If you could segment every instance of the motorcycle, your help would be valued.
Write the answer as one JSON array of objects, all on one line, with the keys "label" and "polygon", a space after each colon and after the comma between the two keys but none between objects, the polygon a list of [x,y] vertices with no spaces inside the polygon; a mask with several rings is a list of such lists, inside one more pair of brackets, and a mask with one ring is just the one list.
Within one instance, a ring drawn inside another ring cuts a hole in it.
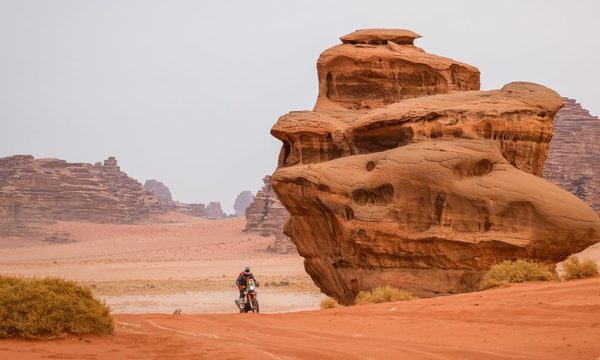
[{"label": "motorcycle", "polygon": [[259,313],[259,304],[257,299],[257,295],[255,290],[256,286],[253,279],[249,279],[246,287],[244,290],[245,295],[241,302],[240,299],[236,299],[235,302],[241,314],[243,312],[246,313],[251,311],[254,312]]}]

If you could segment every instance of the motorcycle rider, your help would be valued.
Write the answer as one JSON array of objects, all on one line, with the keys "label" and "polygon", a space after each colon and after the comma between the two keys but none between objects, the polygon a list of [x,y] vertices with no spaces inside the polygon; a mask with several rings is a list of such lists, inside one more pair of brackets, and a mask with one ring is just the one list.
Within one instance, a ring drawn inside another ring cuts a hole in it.
[{"label": "motorcycle rider", "polygon": [[247,265],[245,265],[243,270],[239,275],[236,281],[236,285],[238,288],[240,292],[240,300],[239,298],[240,303],[243,303],[245,299],[245,289],[248,283],[249,278],[250,279],[254,280],[255,286],[258,287],[259,285],[258,281],[256,279],[250,270],[250,267]]}]

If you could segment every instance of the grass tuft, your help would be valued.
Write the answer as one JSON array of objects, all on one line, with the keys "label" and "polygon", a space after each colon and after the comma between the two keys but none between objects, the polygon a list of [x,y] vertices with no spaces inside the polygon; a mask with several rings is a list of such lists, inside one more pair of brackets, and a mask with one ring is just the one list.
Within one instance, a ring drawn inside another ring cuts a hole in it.
[{"label": "grass tuft", "polygon": [[597,263],[590,259],[586,260],[582,262],[577,256],[571,256],[563,263],[564,277],[566,280],[579,279],[591,277],[598,276],[599,272]]},{"label": "grass tuft", "polygon": [[339,305],[336,300],[330,297],[327,297],[321,301],[320,306],[321,309],[329,309],[338,307]]},{"label": "grass tuft", "polygon": [[114,327],[108,305],[94,298],[89,288],[85,288],[75,282],[58,278],[32,279],[4,276],[0,276],[0,338],[20,337],[29,339],[36,338],[52,338],[63,337],[69,334],[112,334]]},{"label": "grass tuft", "polygon": [[406,301],[416,299],[414,295],[404,290],[393,287],[389,285],[384,285],[368,291],[361,291],[357,296],[355,302],[358,305],[362,304],[375,303],[391,302],[400,301]]},{"label": "grass tuft", "polygon": [[480,290],[501,286],[505,286],[511,283],[518,283],[530,281],[548,281],[557,279],[556,273],[554,271],[549,265],[528,261],[522,260],[513,261],[507,260],[491,267],[489,271],[484,276],[480,284]]}]

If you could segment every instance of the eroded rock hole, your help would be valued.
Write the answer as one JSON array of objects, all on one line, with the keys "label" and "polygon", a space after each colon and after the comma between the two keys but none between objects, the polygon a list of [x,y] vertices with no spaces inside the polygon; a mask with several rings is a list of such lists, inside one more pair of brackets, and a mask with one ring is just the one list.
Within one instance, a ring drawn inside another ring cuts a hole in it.
[{"label": "eroded rock hole", "polygon": [[445,199],[445,195],[443,194],[438,194],[435,201],[435,211],[436,223],[441,225],[441,221],[444,207]]},{"label": "eroded rock hole", "polygon": [[375,168],[375,163],[373,161],[369,161],[366,165],[366,170],[370,172],[371,171]]},{"label": "eroded rock hole", "polygon": [[333,95],[333,85],[332,74],[330,73],[328,73],[326,77],[326,83],[327,87],[326,96],[330,100]]},{"label": "eroded rock hole", "polygon": [[319,190],[325,192],[331,192],[330,188],[326,185],[324,184],[319,184],[318,187]]},{"label": "eroded rock hole", "polygon": [[487,159],[482,159],[477,162],[473,168],[473,175],[476,176],[482,176],[487,174],[491,172],[492,171],[493,165],[491,161]]},{"label": "eroded rock hole", "polygon": [[299,177],[294,180],[295,185],[296,184],[302,186],[308,186],[310,185],[310,181],[303,177]]},{"label": "eroded rock hole", "polygon": [[360,153],[370,153],[383,151],[395,148],[409,144],[412,140],[414,136],[414,130],[410,127],[388,127],[384,126],[382,127],[368,129],[357,132],[355,136],[355,144]]},{"label": "eroded rock hole", "polygon": [[283,160],[282,164],[286,164],[291,151],[291,146],[290,142],[286,140],[282,140],[284,153]]},{"label": "eroded rock hole", "polygon": [[362,205],[371,204],[380,205],[384,205],[389,203],[392,201],[394,192],[393,186],[390,184],[385,184],[373,189],[360,189],[356,190],[352,193],[352,197],[357,204]]},{"label": "eroded rock hole", "polygon": [[492,125],[488,122],[484,125],[483,130],[483,135],[485,139],[490,139],[492,136],[493,130]]},{"label": "eroded rock hole", "polygon": [[346,220],[353,220],[354,218],[354,212],[352,208],[348,206],[346,206],[345,209],[345,216]]},{"label": "eroded rock hole", "polygon": [[484,231],[486,231],[486,232],[490,230],[492,226],[491,221],[490,223],[489,217],[486,216],[484,220]]}]

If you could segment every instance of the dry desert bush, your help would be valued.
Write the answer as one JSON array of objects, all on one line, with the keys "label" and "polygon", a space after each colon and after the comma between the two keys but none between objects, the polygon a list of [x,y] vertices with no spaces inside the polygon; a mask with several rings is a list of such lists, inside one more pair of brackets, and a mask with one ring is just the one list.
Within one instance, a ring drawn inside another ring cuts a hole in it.
[{"label": "dry desert bush", "polygon": [[499,286],[504,286],[510,283],[518,283],[530,281],[544,281],[557,280],[556,274],[551,266],[534,262],[522,260],[511,261],[507,260],[491,267],[489,271],[484,276],[480,284],[480,289],[486,289]]},{"label": "dry desert bush", "polygon": [[334,308],[339,306],[339,305],[336,300],[330,297],[327,297],[321,301],[320,306],[321,309],[329,309]]},{"label": "dry desert bush", "polygon": [[111,334],[114,328],[109,307],[104,303],[94,298],[89,288],[85,288],[75,282],[58,278],[30,279],[16,277],[0,276],[0,338],[20,337],[25,338],[52,338],[63,337],[69,334]]},{"label": "dry desert bush", "polygon": [[384,285],[368,291],[360,291],[356,298],[354,302],[358,305],[362,304],[375,303],[391,302],[400,301],[404,301],[416,299],[416,297],[410,293],[404,290],[393,287],[389,285]]},{"label": "dry desert bush", "polygon": [[590,259],[582,261],[576,256],[571,256],[563,263],[564,277],[567,280],[578,279],[590,277],[598,276],[598,266],[596,262]]}]

